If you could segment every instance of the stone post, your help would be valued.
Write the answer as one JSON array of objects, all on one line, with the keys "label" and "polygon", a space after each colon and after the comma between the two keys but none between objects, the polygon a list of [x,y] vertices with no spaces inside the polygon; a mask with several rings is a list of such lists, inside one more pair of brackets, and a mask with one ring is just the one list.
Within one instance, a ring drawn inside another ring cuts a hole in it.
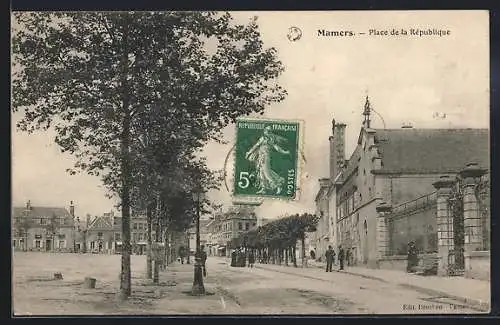
[{"label": "stone post", "polygon": [[439,180],[432,185],[437,189],[437,211],[436,216],[437,224],[438,246],[438,275],[443,276],[447,276],[449,264],[455,262],[449,260],[449,254],[454,248],[453,218],[448,205],[448,201],[454,181],[448,176],[441,176]]},{"label": "stone post", "polygon": [[481,216],[479,210],[479,203],[475,191],[475,187],[480,179],[486,172],[484,169],[479,168],[478,163],[470,163],[459,173],[463,180],[463,185],[464,231],[465,251],[469,254],[473,251],[481,249],[482,245],[482,237],[483,233]]},{"label": "stone post", "polygon": [[378,212],[377,219],[376,233],[377,249],[377,260],[380,260],[388,256],[390,252],[390,237],[388,221],[388,217],[392,211],[392,207],[384,202],[383,202],[376,207],[377,214]]}]

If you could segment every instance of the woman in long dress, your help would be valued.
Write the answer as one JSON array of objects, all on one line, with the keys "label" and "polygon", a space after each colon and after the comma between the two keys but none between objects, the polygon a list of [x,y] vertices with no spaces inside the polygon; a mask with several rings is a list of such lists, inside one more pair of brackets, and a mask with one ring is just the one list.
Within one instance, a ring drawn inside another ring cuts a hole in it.
[{"label": "woman in long dress", "polygon": [[255,164],[256,168],[256,186],[259,190],[255,193],[260,194],[264,194],[271,190],[276,194],[280,194],[285,180],[271,168],[271,157],[272,149],[282,154],[290,155],[290,152],[280,147],[279,142],[285,142],[287,139],[272,133],[271,132],[271,126],[264,127],[263,135],[259,139],[255,145],[246,153],[245,158]]}]

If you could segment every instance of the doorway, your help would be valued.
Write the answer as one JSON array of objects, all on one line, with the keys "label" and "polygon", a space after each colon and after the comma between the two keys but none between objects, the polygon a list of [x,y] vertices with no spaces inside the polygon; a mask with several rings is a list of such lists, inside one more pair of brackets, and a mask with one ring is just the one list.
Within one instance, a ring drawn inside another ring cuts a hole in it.
[{"label": "doorway", "polygon": [[51,251],[52,247],[52,240],[48,239],[46,241],[46,246],[45,244],[46,250],[47,251]]}]

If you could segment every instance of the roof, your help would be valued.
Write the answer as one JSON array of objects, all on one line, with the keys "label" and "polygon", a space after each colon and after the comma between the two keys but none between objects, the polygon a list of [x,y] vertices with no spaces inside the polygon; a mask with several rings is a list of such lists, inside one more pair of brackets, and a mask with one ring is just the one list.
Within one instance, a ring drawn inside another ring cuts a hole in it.
[{"label": "roof", "polygon": [[489,169],[490,165],[489,144],[489,129],[410,129],[377,129],[375,135],[375,142],[382,157],[382,169],[375,172],[378,173],[408,172],[415,173],[453,173],[458,172],[465,167],[467,163],[476,162],[481,167]]},{"label": "roof", "polygon": [[[60,207],[51,207],[35,206],[31,206],[28,216],[32,218],[41,217],[50,218],[54,216],[58,218],[64,217],[65,219],[64,225],[72,226],[73,222],[73,218],[66,208]],[[26,217],[26,207],[13,207],[12,216],[15,218],[22,217]]]},{"label": "roof", "polygon": [[109,230],[113,229],[113,221],[112,217],[108,216],[97,216],[97,217],[93,219],[90,223],[88,227],[89,230],[99,230],[97,229]]}]

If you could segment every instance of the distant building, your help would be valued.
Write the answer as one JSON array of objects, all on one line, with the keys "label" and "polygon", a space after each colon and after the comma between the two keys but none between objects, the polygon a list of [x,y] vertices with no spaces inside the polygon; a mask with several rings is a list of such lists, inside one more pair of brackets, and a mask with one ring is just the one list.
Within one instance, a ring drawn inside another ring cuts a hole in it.
[{"label": "distant building", "polygon": [[87,231],[85,239],[86,243],[87,252],[94,253],[114,253],[121,242],[121,222],[117,221],[121,218],[116,218],[113,213],[106,213],[103,215],[94,217],[93,219],[89,220],[86,231]]},{"label": "distant building", "polygon": [[239,206],[237,207],[231,207],[227,212],[221,213],[217,213],[211,221],[207,224],[208,234],[207,238],[208,240],[207,246],[211,249],[209,251],[211,255],[228,256],[230,252],[228,248],[230,242],[244,233],[257,228],[258,219],[252,208],[249,208],[245,206]]},{"label": "distant building", "polygon": [[12,245],[14,250],[52,252],[73,252],[75,248],[74,246],[75,234],[74,207],[73,202],[70,202],[69,211],[63,207],[53,207],[33,206],[29,200],[24,207],[14,207],[12,214]]},{"label": "distant building", "polygon": [[[212,221],[209,219],[200,219],[200,245],[206,246],[208,242],[209,231],[207,225]],[[189,234],[189,246],[190,250],[193,254],[196,250],[196,226],[192,226],[194,227],[189,228],[188,232]]]}]

